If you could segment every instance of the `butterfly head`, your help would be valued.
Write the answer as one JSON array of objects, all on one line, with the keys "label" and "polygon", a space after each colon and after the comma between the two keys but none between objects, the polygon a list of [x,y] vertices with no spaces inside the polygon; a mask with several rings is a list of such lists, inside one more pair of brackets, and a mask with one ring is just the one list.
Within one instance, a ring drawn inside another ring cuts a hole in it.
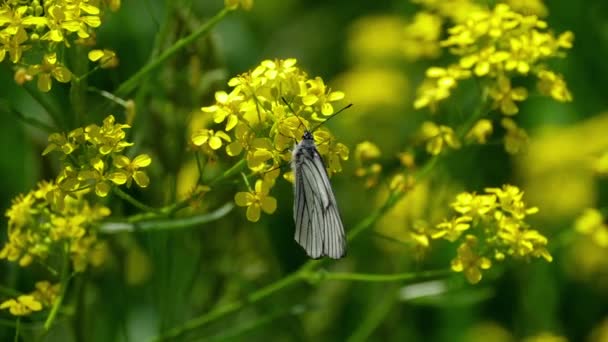
[{"label": "butterfly head", "polygon": [[302,138],[304,140],[314,140],[314,138],[311,132],[307,130],[306,130],[303,135]]}]

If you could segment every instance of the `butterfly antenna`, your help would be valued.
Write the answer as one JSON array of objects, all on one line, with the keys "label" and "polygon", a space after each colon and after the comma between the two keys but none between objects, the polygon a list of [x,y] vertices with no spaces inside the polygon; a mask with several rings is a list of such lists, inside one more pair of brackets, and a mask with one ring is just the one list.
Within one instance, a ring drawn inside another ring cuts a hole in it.
[{"label": "butterfly antenna", "polygon": [[307,131],[307,128],[303,121],[300,118],[295,112],[291,106],[284,97],[281,97],[282,100],[293,114],[298,120],[302,126],[304,126]]},{"label": "butterfly antenna", "polygon": [[325,120],[322,122],[321,122],[312,128],[311,132],[313,132],[322,125],[324,124],[331,119],[345,110],[353,106],[352,102],[338,111],[334,113]]}]

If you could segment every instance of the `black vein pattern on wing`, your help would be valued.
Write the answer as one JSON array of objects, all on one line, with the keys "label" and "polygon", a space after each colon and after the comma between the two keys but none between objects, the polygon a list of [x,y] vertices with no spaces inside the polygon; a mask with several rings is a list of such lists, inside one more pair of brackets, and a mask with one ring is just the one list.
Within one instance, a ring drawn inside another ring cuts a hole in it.
[{"label": "black vein pattern on wing", "polygon": [[321,157],[315,148],[302,148],[296,156],[295,180],[296,184],[295,188],[294,219],[296,223],[295,240],[303,246],[309,256],[313,258],[319,258],[324,255],[334,258],[341,258],[345,253],[345,240],[343,226],[327,174]]}]

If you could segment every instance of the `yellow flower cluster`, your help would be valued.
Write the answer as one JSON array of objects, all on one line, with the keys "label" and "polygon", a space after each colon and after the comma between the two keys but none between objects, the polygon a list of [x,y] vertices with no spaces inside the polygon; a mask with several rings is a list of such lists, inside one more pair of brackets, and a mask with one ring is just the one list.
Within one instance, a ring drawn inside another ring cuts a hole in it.
[{"label": "yellow flower cluster", "polygon": [[575,225],[575,230],[581,234],[589,237],[593,243],[602,248],[608,248],[608,225],[604,222],[605,218],[599,210],[595,209],[587,209],[581,216],[577,218]]},{"label": "yellow flower cluster", "polygon": [[413,106],[418,109],[428,107],[432,112],[436,111],[439,103],[448,98],[461,81],[473,78],[481,79],[484,90],[491,100],[492,108],[507,116],[513,116],[519,112],[518,103],[527,99],[529,90],[521,86],[513,86],[515,78],[533,76],[537,81],[537,88],[540,93],[562,102],[572,101],[572,97],[562,76],[549,68],[545,62],[549,59],[564,56],[566,50],[572,48],[573,34],[569,30],[557,36],[549,30],[546,22],[533,15],[525,15],[515,12],[506,4],[497,4],[493,10],[479,9],[471,12],[466,20],[461,20],[448,30],[448,37],[440,43],[458,58],[458,61],[446,67],[431,67],[426,72],[426,78],[418,89],[418,95]]},{"label": "yellow flower cluster", "polygon": [[[91,206],[84,198],[85,191],[74,193],[61,201],[56,200],[59,186],[51,182],[41,182],[35,190],[14,199],[12,205],[6,212],[8,219],[8,240],[0,251],[0,259],[16,262],[24,268],[35,260],[42,262],[52,255],[61,255],[68,253],[75,271],[84,271],[88,264],[99,265],[103,260],[103,244],[97,240],[96,232],[92,228],[94,224],[110,214],[110,210],[102,206]],[[61,202],[61,206],[56,205]]]},{"label": "yellow flower cluster", "polygon": [[137,155],[133,160],[122,154],[125,149],[134,144],[126,141],[126,133],[124,129],[131,127],[125,124],[116,123],[114,116],[110,115],[104,119],[102,126],[92,124],[88,126],[75,129],[68,133],[55,133],[48,136],[49,144],[42,154],[45,155],[53,151],[59,151],[62,155],[62,168],[56,180],[57,188],[60,192],[57,197],[59,201],[63,200],[65,194],[69,194],[86,189],[93,189],[98,196],[105,197],[113,186],[126,184],[129,188],[134,180],[139,187],[147,187],[150,179],[142,169],[150,165],[152,159],[146,154]]},{"label": "yellow flower cluster", "polygon": [[35,284],[36,290],[29,294],[21,295],[15,298],[11,298],[6,300],[0,304],[0,309],[8,309],[11,314],[15,316],[23,316],[28,315],[33,312],[40,311],[45,308],[51,307],[59,295],[60,284],[51,285],[48,281],[40,281]]},{"label": "yellow flower cluster", "polygon": [[370,188],[376,186],[378,183],[380,175],[382,171],[382,166],[376,161],[381,155],[380,149],[373,143],[369,141],[365,141],[356,145],[354,153],[356,166],[355,174],[357,177],[364,178],[364,183],[366,188]]},{"label": "yellow flower cluster", "polygon": [[[238,205],[250,207],[247,216],[249,220],[256,222],[259,218],[260,208],[268,213],[274,212],[276,205],[269,193],[281,171],[280,166],[291,159],[291,149],[295,142],[299,141],[306,129],[315,129],[314,136],[317,148],[324,160],[329,174],[342,171],[341,161],[348,159],[349,151],[347,147],[336,139],[326,127],[315,128],[335,112],[334,103],[344,97],[343,93],[329,89],[320,77],[311,78],[296,66],[296,59],[284,60],[265,60],[253,70],[233,78],[227,83],[232,89],[228,92],[219,90],[215,95],[215,104],[202,108],[203,112],[211,115],[216,126],[214,129],[206,128],[195,131],[191,138],[192,146],[208,155],[215,156],[222,147],[228,155],[234,157],[242,155],[253,174],[259,177],[255,182],[255,188],[247,192],[237,193],[235,199]],[[289,179],[290,173],[283,175]]]},{"label": "yellow flower cluster", "polygon": [[[79,0],[56,0],[44,1],[36,0],[30,1],[8,0],[0,3],[0,63],[8,56],[11,63],[19,65],[15,74],[15,79],[19,84],[37,78],[37,85],[40,90],[45,92],[51,89],[53,77],[58,82],[69,82],[72,77],[72,73],[57,56],[61,54],[63,47],[70,47],[72,43],[89,46],[94,45],[95,37],[94,29],[101,25],[101,12],[99,1]],[[109,66],[108,60],[117,61],[115,58],[98,59],[102,65]],[[112,10],[117,9],[116,1],[106,1]]]},{"label": "yellow flower cluster", "polygon": [[502,261],[508,256],[527,259],[531,257],[541,257],[550,262],[552,258],[546,248],[548,242],[547,238],[535,230],[531,229],[526,221],[526,217],[537,212],[539,208],[533,207],[527,207],[523,200],[523,193],[517,186],[505,185],[501,188],[486,188],[484,194],[478,194],[465,192],[458,195],[451,205],[457,215],[436,225],[429,236],[434,239],[445,239],[451,242],[462,241],[459,245],[456,258],[452,260],[452,269],[456,272],[463,272],[469,283],[478,283],[482,278],[482,270],[488,270],[492,265],[492,259],[496,261]]},{"label": "yellow flower cluster", "polygon": [[432,122],[427,121],[422,124],[420,135],[421,134],[422,139],[426,142],[426,149],[429,154],[434,155],[439,155],[445,146],[455,149],[460,148],[461,144],[453,129],[451,127],[440,125],[439,126]]}]

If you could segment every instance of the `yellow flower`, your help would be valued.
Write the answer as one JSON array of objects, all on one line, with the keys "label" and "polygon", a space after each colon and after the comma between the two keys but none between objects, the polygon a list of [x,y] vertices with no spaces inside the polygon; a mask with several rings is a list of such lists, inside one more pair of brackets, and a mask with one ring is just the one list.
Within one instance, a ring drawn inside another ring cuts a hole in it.
[{"label": "yellow flower", "polygon": [[214,115],[214,123],[220,123],[226,121],[225,131],[229,131],[235,127],[239,121],[239,115],[242,109],[244,97],[241,94],[241,88],[236,88],[229,94],[224,91],[219,91],[215,93],[216,104],[211,106],[201,108],[202,112],[211,113]]},{"label": "yellow flower", "polygon": [[102,50],[97,49],[91,50],[88,54],[88,58],[93,62],[98,62],[100,67],[104,69],[111,68],[118,66],[118,59],[115,52],[111,50],[105,49]]},{"label": "yellow flower", "polygon": [[472,284],[478,283],[482,278],[482,274],[481,270],[486,270],[490,268],[492,264],[489,258],[479,256],[473,251],[477,244],[477,238],[472,235],[467,235],[464,242],[458,247],[458,256],[452,261],[451,266],[452,270],[456,272],[464,272],[466,279]]},{"label": "yellow flower", "polygon": [[546,70],[544,70],[538,73],[539,80],[538,85],[538,89],[542,94],[550,96],[554,99],[561,102],[568,102],[572,101],[572,96],[562,76],[554,72]]},{"label": "yellow flower", "polygon": [[9,299],[5,301],[0,304],[0,309],[9,309],[10,313],[15,316],[24,316],[29,314],[35,311],[39,311],[43,308],[42,304],[38,301],[31,295],[22,295],[14,299]]},{"label": "yellow flower", "polygon": [[464,192],[457,195],[455,201],[451,205],[454,210],[460,214],[464,215],[468,215],[474,217],[482,217],[486,215],[493,210],[496,206],[496,196],[490,195],[477,195],[472,193]]},{"label": "yellow flower", "polygon": [[54,284],[54,285],[47,281],[40,281],[35,284],[36,290],[32,294],[43,306],[48,307],[52,306],[59,294],[60,290],[60,283]]},{"label": "yellow flower", "polygon": [[114,157],[114,165],[119,169],[118,173],[123,173],[127,180],[127,187],[130,187],[131,183],[131,180],[136,180],[135,181],[140,187],[144,188],[148,186],[150,181],[148,176],[145,172],[140,170],[141,169],[146,167],[151,164],[151,158],[146,154],[141,154],[136,157],[131,161],[127,156],[121,155]]},{"label": "yellow flower", "polygon": [[192,135],[191,142],[196,146],[207,146],[214,150],[218,150],[223,144],[222,140],[227,142],[231,142],[231,137],[224,132],[220,131],[215,132],[210,129],[202,129]]},{"label": "yellow flower", "polygon": [[441,34],[442,21],[441,17],[430,12],[417,12],[412,21],[406,25],[404,30],[405,36],[402,43],[403,51],[406,57],[411,60],[416,60],[420,58],[436,58],[440,53],[439,39]]},{"label": "yellow flower", "polygon": [[518,221],[503,215],[501,212],[497,212],[497,219],[499,222],[500,229],[498,235],[501,240],[509,246],[509,252],[518,257],[528,257],[526,256],[542,257],[549,262],[552,262],[552,257],[545,248],[548,243],[547,238],[540,234],[538,231],[524,228]]},{"label": "yellow flower", "polygon": [[604,218],[600,211],[596,209],[587,209],[575,220],[575,230],[584,235],[588,235],[594,243],[601,247],[605,248],[608,247],[608,226],[604,222]]},{"label": "yellow flower", "polygon": [[528,94],[527,90],[522,87],[512,88],[509,78],[503,76],[498,78],[495,87],[490,88],[489,95],[494,99],[493,108],[500,108],[501,112],[506,115],[513,115],[517,114],[519,110],[514,101],[523,101],[527,98]]},{"label": "yellow flower", "polygon": [[493,134],[493,125],[491,121],[487,119],[479,119],[467,134],[466,137],[467,140],[472,141],[473,140],[480,144],[485,144],[489,135]]},{"label": "yellow flower", "polygon": [[24,29],[20,29],[13,35],[4,35],[0,34],[0,61],[1,63],[4,59],[8,51],[10,57],[11,63],[16,63],[20,61],[24,50],[28,47],[22,44],[28,40],[27,34]]},{"label": "yellow flower", "polygon": [[501,125],[505,128],[506,132],[504,139],[505,149],[508,153],[512,154],[516,154],[523,150],[527,147],[528,143],[528,136],[525,130],[517,126],[517,124],[512,119],[508,118],[503,118],[501,121]]},{"label": "yellow flower", "polygon": [[[332,102],[340,100],[344,98],[344,93],[340,92],[333,92],[325,86],[324,81],[319,77],[306,81],[305,84],[300,86],[301,90],[299,96],[302,97],[302,103],[307,106],[313,106],[319,110],[323,115],[328,116],[334,113],[334,109],[331,103]],[[314,113],[312,118],[315,118]]]},{"label": "yellow flower", "polygon": [[538,208],[534,207],[526,208],[525,204],[522,200],[524,193],[518,187],[506,184],[501,188],[485,188],[485,193],[494,194],[497,198],[501,209],[509,213],[514,217],[520,220],[524,218],[528,215],[534,214],[538,212]]},{"label": "yellow flower", "polygon": [[451,127],[441,125],[439,126],[432,122],[427,121],[422,124],[421,131],[423,139],[427,141],[426,146],[427,152],[433,155],[437,155],[442,152],[444,145],[456,149],[460,148],[460,143],[455,133]]},{"label": "yellow flower", "polygon": [[13,199],[11,207],[7,211],[5,216],[9,218],[9,226],[16,227],[21,227],[26,225],[32,219],[32,215],[35,213],[35,209],[33,207],[35,200],[34,196],[28,193],[27,195],[20,195]]},{"label": "yellow flower", "polygon": [[124,140],[126,136],[124,129],[126,128],[130,128],[130,126],[125,124],[117,124],[113,115],[109,115],[103,120],[103,124],[101,127],[95,124],[89,125],[84,129],[86,141],[97,147],[99,152],[103,155],[122,152],[125,148],[134,145]]},{"label": "yellow flower", "polygon": [[451,242],[455,241],[460,237],[462,233],[470,228],[471,224],[472,218],[468,216],[461,216],[450,219],[450,221],[444,220],[445,221],[436,225],[435,230],[430,236],[434,239],[443,238]]},{"label": "yellow flower", "polygon": [[268,214],[272,214],[276,210],[277,204],[276,199],[268,195],[271,185],[271,184],[262,180],[257,180],[255,184],[255,190],[248,192],[238,192],[235,196],[235,201],[237,205],[247,207],[246,215],[248,220],[252,222],[257,222],[259,219],[261,210]]},{"label": "yellow flower", "polygon": [[28,70],[28,74],[34,76],[38,76],[37,86],[39,90],[46,92],[50,91],[52,85],[52,81],[51,77],[62,83],[70,82],[72,74],[64,65],[57,61],[57,57],[55,53],[48,53],[43,58],[42,64],[33,65]]},{"label": "yellow flower", "polygon": [[379,163],[374,161],[382,155],[380,150],[373,142],[365,141],[356,145],[354,154],[357,167],[354,174],[358,177],[365,178],[365,187],[368,188],[375,186],[378,182],[382,167]]}]

